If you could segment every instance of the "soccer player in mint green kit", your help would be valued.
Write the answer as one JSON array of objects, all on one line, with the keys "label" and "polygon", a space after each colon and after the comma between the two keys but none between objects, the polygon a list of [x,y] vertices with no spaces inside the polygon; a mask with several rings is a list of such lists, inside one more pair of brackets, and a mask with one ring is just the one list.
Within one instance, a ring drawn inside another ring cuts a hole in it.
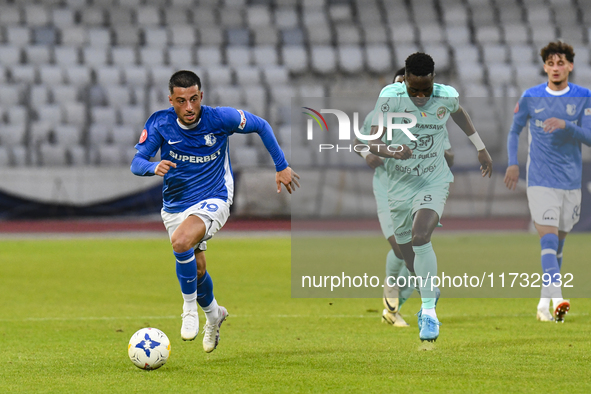
[{"label": "soccer player in mint green kit", "polygon": [[[373,191],[376,201],[379,224],[384,236],[390,244],[391,248],[386,257],[386,274],[384,285],[382,321],[396,327],[409,327],[400,312],[401,307],[414,291],[415,287],[408,285],[409,272],[405,265],[402,253],[396,241],[388,203],[388,177],[384,165],[385,160],[367,151],[357,153],[363,157],[370,168],[374,169],[373,184]],[[450,168],[453,164],[454,155],[451,148],[447,134],[444,144],[446,162]],[[368,135],[371,128],[374,111],[371,111],[364,120],[362,133]],[[396,72],[393,83],[402,83],[404,80],[405,68],[403,67]],[[394,282],[400,277],[405,277],[404,281]],[[365,144],[356,139],[355,144]],[[402,282],[404,285],[401,289],[397,284]]]},{"label": "soccer player in mint green kit", "polygon": [[[405,84],[394,83],[383,88],[374,109],[383,113],[382,133],[385,143],[378,139],[369,142],[372,153],[396,160],[387,160],[385,164],[389,182],[388,198],[396,240],[406,261],[408,270],[419,277],[422,307],[418,313],[419,337],[422,341],[434,341],[438,338],[440,324],[435,311],[436,297],[432,279],[437,273],[437,259],[431,243],[431,234],[439,222],[449,191],[449,183],[453,181],[453,176],[444,158],[444,142],[447,132],[446,123],[450,115],[476,147],[482,176],[492,176],[492,160],[466,112],[460,105],[457,91],[449,86],[434,83],[434,62],[430,55],[418,52],[409,56],[405,63]],[[388,113],[397,113],[391,121],[399,126],[388,136],[387,129]],[[373,120],[372,134],[379,133],[379,122]],[[410,132],[415,138],[410,138],[403,130]]]}]

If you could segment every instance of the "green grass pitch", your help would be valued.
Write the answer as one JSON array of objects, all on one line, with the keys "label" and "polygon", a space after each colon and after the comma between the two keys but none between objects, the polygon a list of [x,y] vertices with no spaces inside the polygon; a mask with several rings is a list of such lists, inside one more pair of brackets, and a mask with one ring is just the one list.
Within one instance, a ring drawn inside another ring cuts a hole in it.
[{"label": "green grass pitch", "polygon": [[[179,338],[181,302],[170,246],[166,239],[1,240],[0,247],[0,393],[115,393],[201,393],[385,392],[505,392],[591,392],[591,317],[591,300],[575,298],[565,324],[540,323],[535,320],[536,299],[442,299],[437,308],[442,324],[440,337],[432,351],[422,351],[414,314],[419,309],[419,299],[410,299],[402,311],[411,328],[395,328],[380,323],[381,300],[369,298],[291,299],[290,278],[290,240],[286,238],[219,238],[209,242],[208,264],[219,303],[226,306],[231,316],[222,328],[220,345],[212,354],[203,353],[200,334],[194,342],[184,342]],[[433,240],[441,266],[453,260],[495,254],[508,260],[517,255],[536,261],[540,251],[536,235],[501,235],[439,236]],[[146,326],[158,327],[170,337],[173,353],[165,366],[155,371],[144,371],[135,367],[127,357],[127,341],[136,330]],[[575,260],[588,262],[591,251],[587,235],[572,234],[567,241],[564,266]],[[386,242],[382,240],[376,253],[382,257],[388,251]]]}]

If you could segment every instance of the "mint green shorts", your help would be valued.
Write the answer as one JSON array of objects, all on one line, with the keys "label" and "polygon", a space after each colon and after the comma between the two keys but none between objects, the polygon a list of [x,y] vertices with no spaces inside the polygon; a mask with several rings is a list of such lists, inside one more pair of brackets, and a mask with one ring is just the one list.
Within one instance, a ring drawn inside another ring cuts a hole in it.
[{"label": "mint green shorts", "polygon": [[421,209],[430,209],[436,212],[440,220],[449,192],[449,182],[444,182],[436,184],[426,185],[409,198],[404,200],[394,200],[390,199],[389,206],[395,236],[397,244],[405,244],[411,242],[412,238],[412,228],[414,216],[417,211]]},{"label": "mint green shorts", "polygon": [[374,175],[373,180],[373,192],[376,200],[377,208],[378,219],[380,224],[381,229],[385,238],[388,239],[394,235],[394,229],[388,201],[388,187],[381,182],[379,177]]}]

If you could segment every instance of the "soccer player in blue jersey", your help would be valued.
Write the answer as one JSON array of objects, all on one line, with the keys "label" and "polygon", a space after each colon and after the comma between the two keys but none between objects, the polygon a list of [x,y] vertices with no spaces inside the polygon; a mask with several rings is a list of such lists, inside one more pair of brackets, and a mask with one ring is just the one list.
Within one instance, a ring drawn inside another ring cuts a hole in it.
[{"label": "soccer player in blue jersey", "polygon": [[[227,221],[233,198],[234,182],[230,161],[228,137],[235,133],[258,133],[272,157],[276,168],[276,183],[278,194],[283,183],[290,194],[298,185],[299,177],[289,166],[268,122],[261,118],[245,111],[226,107],[213,108],[201,104],[203,96],[201,81],[194,72],[182,70],[173,74],[169,80],[170,101],[172,108],[155,112],[148,120],[136,146],[137,152],[131,164],[131,171],[138,176],[163,176],[163,206],[161,215],[171,241],[176,263],[176,271],[184,301],[182,319],[181,336],[183,340],[193,340],[197,336],[199,327],[197,304],[203,309],[207,320],[204,328],[203,347],[206,352],[214,351],[219,341],[219,330],[228,313],[224,307],[218,305],[213,293],[213,282],[206,269],[205,251],[207,247],[206,243]],[[160,149],[162,161],[158,162],[149,161]]]},{"label": "soccer player in blue jersey", "polygon": [[[548,81],[525,91],[515,107],[513,123],[508,136],[508,165],[504,181],[509,189],[514,190],[520,177],[517,157],[519,134],[529,121],[529,147],[527,165],[527,197],[532,218],[540,239],[541,249],[541,264],[545,279],[537,309],[537,319],[541,321],[563,321],[570,308],[570,302],[562,298],[560,271],[565,238],[579,219],[581,200],[581,181],[582,167],[581,144],[591,145],[591,90],[568,82],[569,76],[573,69],[574,53],[572,46],[560,41],[550,43],[540,51]],[[551,299],[553,306],[553,315],[549,311]]]}]

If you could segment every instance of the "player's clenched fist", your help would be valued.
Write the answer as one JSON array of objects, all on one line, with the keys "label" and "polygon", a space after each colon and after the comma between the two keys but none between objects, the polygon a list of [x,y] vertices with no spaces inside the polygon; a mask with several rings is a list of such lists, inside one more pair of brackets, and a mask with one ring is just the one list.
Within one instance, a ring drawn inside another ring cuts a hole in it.
[{"label": "player's clenched fist", "polygon": [[168,160],[163,160],[158,163],[158,164],[154,172],[156,175],[163,176],[168,173],[171,167],[175,168],[177,167],[176,163],[174,163]]},{"label": "player's clenched fist", "polygon": [[412,155],[412,150],[406,145],[400,145],[393,154],[392,156],[394,159],[403,160],[409,159]]}]

